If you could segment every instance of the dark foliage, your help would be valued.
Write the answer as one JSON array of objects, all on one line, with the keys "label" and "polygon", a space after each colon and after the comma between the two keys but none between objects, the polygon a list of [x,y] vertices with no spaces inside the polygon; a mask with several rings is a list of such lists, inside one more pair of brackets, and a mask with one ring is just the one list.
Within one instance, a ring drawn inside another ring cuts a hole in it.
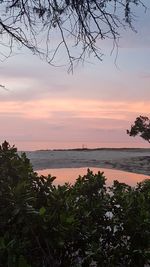
[{"label": "dark foliage", "polygon": [[138,116],[140,117],[137,117],[134,123],[134,125],[131,125],[131,127],[130,131],[128,130],[127,129],[127,134],[129,134],[129,135],[134,137],[138,135],[150,143],[150,119],[148,117],[142,116]]},{"label": "dark foliage", "polygon": [[148,180],[140,183],[134,188],[122,183],[115,181],[112,187],[107,189],[105,185],[105,177],[103,173],[94,174],[89,170],[83,177],[79,176],[74,185],[65,184],[62,186],[53,186],[54,177],[39,176],[34,172],[30,163],[25,154],[18,156],[16,148],[10,147],[8,143],[4,142],[0,148],[0,267],[73,267],[81,266],[122,267],[143,267],[150,262],[150,181]]}]

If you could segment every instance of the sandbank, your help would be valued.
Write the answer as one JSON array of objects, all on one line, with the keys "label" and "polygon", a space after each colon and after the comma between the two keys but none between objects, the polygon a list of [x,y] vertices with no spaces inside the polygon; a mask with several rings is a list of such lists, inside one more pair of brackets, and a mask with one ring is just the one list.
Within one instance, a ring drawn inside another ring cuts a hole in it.
[{"label": "sandbank", "polygon": [[27,155],[30,159],[33,166],[34,170],[50,169],[57,168],[67,168],[92,167],[107,168],[137,173],[146,175],[150,175],[150,149],[96,149],[88,150],[90,149],[85,150],[79,149],[81,150],[55,150],[57,151],[50,150],[42,151],[26,152]]}]

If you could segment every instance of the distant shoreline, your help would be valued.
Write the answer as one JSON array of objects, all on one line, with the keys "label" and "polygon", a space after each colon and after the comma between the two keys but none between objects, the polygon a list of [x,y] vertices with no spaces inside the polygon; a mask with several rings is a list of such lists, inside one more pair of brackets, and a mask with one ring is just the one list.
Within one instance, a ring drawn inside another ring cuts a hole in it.
[{"label": "distant shoreline", "polygon": [[107,148],[103,147],[105,148],[72,148],[60,149],[62,148],[56,149],[41,149],[35,150],[32,152],[36,152],[40,151],[38,152],[51,151],[104,151],[102,150],[111,151],[149,151],[150,153],[150,148],[131,148],[133,147],[129,148],[124,147],[120,148],[113,148],[105,147]]}]

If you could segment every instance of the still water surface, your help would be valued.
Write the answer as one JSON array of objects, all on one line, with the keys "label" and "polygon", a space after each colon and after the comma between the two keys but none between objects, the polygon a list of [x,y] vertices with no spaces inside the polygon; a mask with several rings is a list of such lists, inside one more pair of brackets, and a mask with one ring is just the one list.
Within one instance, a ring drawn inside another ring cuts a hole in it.
[{"label": "still water surface", "polygon": [[[150,180],[150,176],[147,176],[143,174],[140,174],[122,171],[118,170],[102,168],[96,168],[91,167],[90,170],[91,170],[95,173],[99,172],[97,171],[104,172],[104,174],[107,179],[106,183],[108,186],[112,185],[113,181],[116,180],[123,182],[129,185],[134,186],[139,182],[143,180],[149,178]],[[73,184],[80,174],[81,175],[85,175],[87,172],[87,168],[83,167],[85,168],[67,168],[51,169],[47,169],[36,171],[41,175],[46,175],[51,174],[51,175],[56,177],[56,180],[53,182],[57,185],[58,184],[62,185],[66,182]]]}]

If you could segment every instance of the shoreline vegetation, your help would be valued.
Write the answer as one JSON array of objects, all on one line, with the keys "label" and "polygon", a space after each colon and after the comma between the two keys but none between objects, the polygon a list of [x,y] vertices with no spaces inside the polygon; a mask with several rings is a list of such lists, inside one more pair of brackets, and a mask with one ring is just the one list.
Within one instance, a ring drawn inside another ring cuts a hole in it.
[{"label": "shoreline vegetation", "polygon": [[106,178],[102,172],[94,173],[88,169],[85,175],[77,177],[76,182],[72,185],[66,183],[63,185],[54,186],[55,177],[39,175],[34,171],[31,163],[25,153],[18,154],[16,147],[12,147],[5,141],[0,147],[0,267],[81,267],[120,267],[143,267],[150,266],[150,179],[146,179],[133,187],[115,180],[111,187],[106,187]]},{"label": "shoreline vegetation", "polygon": [[[62,148],[56,149],[40,149],[32,151],[35,152],[52,151],[104,151],[102,150],[109,151],[142,151],[140,152],[144,151],[142,152],[146,151],[150,152],[150,148],[137,148],[139,147],[133,148],[132,147],[128,148],[124,147],[118,148],[100,147],[101,148],[97,147],[99,148],[68,148],[64,149],[66,148],[60,149]],[[26,151],[24,152],[28,152],[30,151]]]}]

